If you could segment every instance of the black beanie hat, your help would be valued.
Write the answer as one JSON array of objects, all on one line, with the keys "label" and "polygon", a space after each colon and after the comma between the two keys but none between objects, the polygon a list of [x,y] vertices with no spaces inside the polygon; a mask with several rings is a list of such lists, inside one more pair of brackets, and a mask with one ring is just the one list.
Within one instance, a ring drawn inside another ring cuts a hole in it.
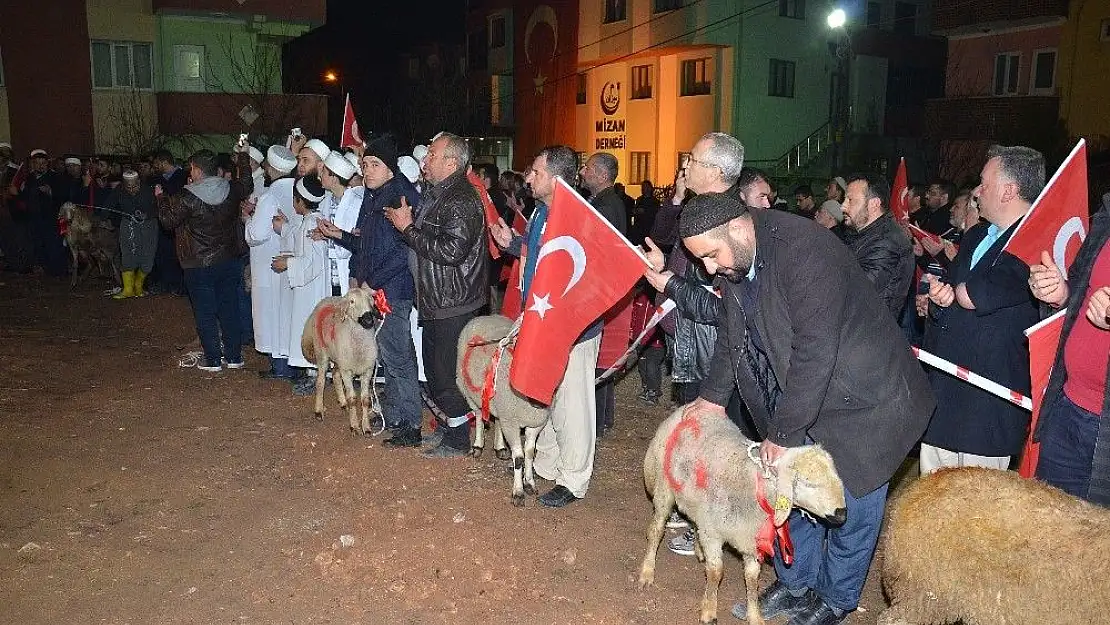
[{"label": "black beanie hat", "polygon": [[681,212],[679,226],[679,233],[681,238],[686,238],[703,234],[736,218],[746,215],[749,211],[746,205],[730,194],[722,193],[705,193],[694,196],[686,203]]},{"label": "black beanie hat", "polygon": [[395,175],[399,172],[398,167],[398,152],[396,144],[393,138],[389,133],[375,136],[365,145],[363,157],[369,156],[373,156],[381,160]]}]

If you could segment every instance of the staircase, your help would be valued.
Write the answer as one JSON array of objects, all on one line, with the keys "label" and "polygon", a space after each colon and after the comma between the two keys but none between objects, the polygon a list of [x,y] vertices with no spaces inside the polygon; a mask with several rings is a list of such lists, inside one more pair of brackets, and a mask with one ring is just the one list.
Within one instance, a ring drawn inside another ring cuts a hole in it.
[{"label": "staircase", "polygon": [[827,122],[793,146],[782,156],[775,160],[771,168],[771,175],[786,178],[799,178],[804,174],[803,170],[821,156],[828,152],[834,141],[833,128],[831,122]]}]

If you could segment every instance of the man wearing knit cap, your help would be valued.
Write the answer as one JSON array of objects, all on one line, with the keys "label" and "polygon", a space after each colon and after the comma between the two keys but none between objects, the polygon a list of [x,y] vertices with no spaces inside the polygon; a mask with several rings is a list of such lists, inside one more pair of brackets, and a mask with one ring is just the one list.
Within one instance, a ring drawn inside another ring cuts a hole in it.
[{"label": "man wearing knit cap", "polygon": [[105,207],[122,214],[119,223],[119,241],[121,257],[121,276],[123,289],[112,297],[116,299],[145,296],[144,283],[153,266],[159,233],[157,204],[152,187],[142,183],[137,172],[129,169],[123,172],[123,184],[112,191]]},{"label": "man wearing knit cap", "polygon": [[363,157],[363,179],[364,189],[357,224],[361,236],[353,236],[352,227],[320,223],[320,231],[354,254],[350,262],[351,283],[383,291],[391,309],[384,319],[377,336],[378,348],[385,375],[385,395],[383,403],[383,416],[392,436],[382,442],[389,447],[418,447],[421,443],[421,401],[417,360],[410,321],[415,295],[414,279],[408,264],[408,249],[401,234],[386,218],[387,207],[401,205],[401,198],[411,205],[419,204],[420,197],[411,183],[396,171],[397,148],[389,135],[375,135],[365,146]]},{"label": "man wearing knit cap", "polygon": [[[348,188],[351,179],[356,173],[356,168],[338,152],[333,151],[326,157],[321,171],[320,180],[327,193],[319,209],[321,222],[325,221],[345,231],[351,231],[356,227],[364,195],[363,189]],[[329,240],[328,254],[330,289],[332,295],[345,295],[349,287],[351,251]],[[322,232],[315,232],[314,237],[324,238]]]},{"label": "man wearing knit cap", "polygon": [[273,228],[274,219],[279,213],[288,217],[293,215],[293,185],[295,180],[291,173],[297,166],[296,157],[290,149],[282,145],[273,145],[268,150],[263,167],[271,183],[255,203],[247,203],[242,214],[246,241],[250,248],[251,282],[251,304],[256,351],[268,355],[271,368],[258,374],[265,379],[292,379],[294,373],[288,364],[288,346],[277,340],[280,315],[280,276],[272,271],[271,263],[280,250],[280,236]]},{"label": "man wearing knit cap", "polygon": [[[794,564],[786,568],[777,549],[774,565],[779,579],[760,595],[760,610],[766,620],[785,613],[795,625],[836,625],[856,609],[878,537],[889,480],[926,427],[935,403],[926,379],[896,323],[861,270],[853,254],[819,225],[779,211],[751,210],[732,197],[712,193],[696,196],[686,205],[679,222],[682,242],[715,278],[724,307],[709,375],[701,387],[700,397],[685,408],[686,417],[725,418],[725,405],[737,387],[763,439],[759,458],[772,472],[786,448],[818,442],[832,455],[845,488],[846,510],[837,511],[844,524],[835,528],[809,522],[796,509],[788,519],[794,546]],[[744,616],[747,607],[738,604],[732,613]]]},{"label": "man wearing knit cap", "polygon": [[433,142],[422,166],[429,187],[422,195],[415,219],[412,206],[403,198],[400,204],[386,209],[386,216],[402,235],[411,250],[410,263],[416,280],[416,304],[423,328],[422,341],[423,359],[430,395],[445,417],[440,427],[443,433],[440,444],[426,451],[426,457],[443,458],[464,456],[469,446],[469,406],[457,387],[457,343],[463,327],[483,310],[489,299],[488,277],[489,253],[486,247],[486,222],[480,197],[465,175],[471,158],[469,147],[461,137],[446,132]]}]

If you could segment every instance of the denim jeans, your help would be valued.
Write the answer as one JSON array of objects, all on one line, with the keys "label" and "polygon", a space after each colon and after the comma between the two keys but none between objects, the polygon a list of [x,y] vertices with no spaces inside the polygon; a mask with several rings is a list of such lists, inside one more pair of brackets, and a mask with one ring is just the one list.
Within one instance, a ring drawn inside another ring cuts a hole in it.
[{"label": "denim jeans", "polygon": [[[438,408],[449,418],[462,417],[470,412],[470,407],[457,386],[457,357],[459,336],[467,323],[479,314],[479,310],[469,313],[444,319],[427,319],[420,321],[423,328],[422,340],[425,374],[428,381],[428,391]],[[442,444],[457,449],[466,449],[470,447],[469,422],[455,427],[447,427],[445,423],[440,423],[444,436]]]},{"label": "denim jeans", "polygon": [[422,406],[415,349],[411,334],[410,313],[412,306],[412,300],[390,300],[391,312],[386,315],[377,336],[380,361],[384,368],[385,380],[385,394],[382,405],[385,420],[388,425],[403,424],[411,428],[419,428],[421,424]]},{"label": "denim jeans", "polygon": [[885,483],[880,487],[857,499],[845,488],[847,515],[846,523],[837,529],[809,521],[794,509],[789,518],[789,529],[794,547],[794,560],[791,566],[785,566],[776,545],[774,564],[779,581],[792,590],[812,589],[830,606],[847,612],[856,609],[873,556],[882,521],[889,483]]},{"label": "denim jeans", "polygon": [[207,267],[184,269],[184,277],[189,293],[197,330],[208,366],[220,365],[221,356],[229,362],[242,362],[240,317],[238,287],[241,282],[241,260],[235,258]]},{"label": "denim jeans", "polygon": [[1076,497],[1087,498],[1091,479],[1093,458],[1100,425],[1100,416],[1089,412],[1072,402],[1065,394],[1061,393],[1058,399],[1050,405],[1044,407],[1048,411],[1042,418],[1049,418],[1040,438],[1040,451],[1035,477]]}]

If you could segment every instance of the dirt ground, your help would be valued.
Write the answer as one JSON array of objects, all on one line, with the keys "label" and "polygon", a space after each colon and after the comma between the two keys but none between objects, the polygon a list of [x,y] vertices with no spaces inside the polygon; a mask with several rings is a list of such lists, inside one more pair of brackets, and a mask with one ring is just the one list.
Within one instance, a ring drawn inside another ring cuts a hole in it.
[{"label": "dirt ground", "polygon": [[[660,549],[655,587],[641,592],[635,582],[651,508],[642,485],[642,457],[655,427],[669,409],[638,404],[639,377],[633,374],[619,384],[616,428],[599,442],[594,476],[587,499],[561,510],[546,510],[531,500],[523,510],[509,504],[510,478],[490,451],[482,459],[424,461],[413,450],[387,451],[377,439],[350,435],[329,388],[329,415],[322,424],[312,418],[311,399],[294,398],[286,386],[257,378],[263,359],[248,349],[248,369],[213,374],[177,367],[182,348],[196,339],[186,299],[166,295],[121,301],[101,297],[103,283],[94,281],[71,292],[61,281],[0,274],[0,580],[0,622],[12,624],[315,623],[425,624],[438,623],[666,624],[695,623],[705,575],[697,560]],[[727,611],[743,590],[739,559],[728,555],[721,593],[721,623],[737,622]],[[860,609],[847,622],[870,625],[884,606],[874,566]]]}]

